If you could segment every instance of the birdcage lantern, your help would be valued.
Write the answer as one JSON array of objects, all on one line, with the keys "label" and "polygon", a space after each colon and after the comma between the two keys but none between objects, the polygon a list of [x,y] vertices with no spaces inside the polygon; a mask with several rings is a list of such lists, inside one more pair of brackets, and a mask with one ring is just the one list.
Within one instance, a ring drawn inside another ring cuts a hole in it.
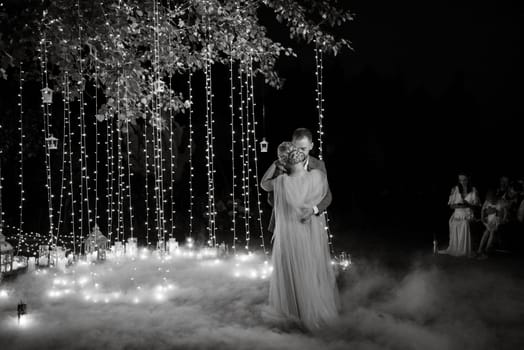
[{"label": "birdcage lantern", "polygon": [[52,135],[49,137],[45,138],[46,144],[48,149],[51,150],[56,150],[58,147],[58,139]]},{"label": "birdcage lantern", "polygon": [[163,93],[165,91],[165,87],[166,85],[163,80],[158,79],[160,80],[155,81],[154,84],[154,88],[156,93]]},{"label": "birdcage lantern", "polygon": [[102,233],[97,225],[95,224],[90,234],[84,241],[84,250],[86,254],[92,256],[93,259],[99,260],[106,260],[106,252],[108,248],[109,240]]},{"label": "birdcage lantern", "polygon": [[12,245],[5,240],[5,236],[0,233],[0,275],[8,274],[13,270],[14,250]]},{"label": "birdcage lantern", "polygon": [[261,152],[266,153],[267,153],[268,149],[268,143],[265,137],[264,137],[260,143],[260,146]]},{"label": "birdcage lantern", "polygon": [[53,95],[53,90],[48,87],[44,87],[46,88],[41,89],[42,100],[44,104],[50,104],[52,103]]}]

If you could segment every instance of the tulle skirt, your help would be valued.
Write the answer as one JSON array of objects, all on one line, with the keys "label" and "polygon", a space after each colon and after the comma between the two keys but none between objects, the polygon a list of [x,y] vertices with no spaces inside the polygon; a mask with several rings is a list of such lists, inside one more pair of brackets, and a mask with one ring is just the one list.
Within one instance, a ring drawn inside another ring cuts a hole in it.
[{"label": "tulle skirt", "polygon": [[291,320],[298,321],[310,330],[317,329],[335,320],[338,314],[339,306],[339,297],[329,251],[327,234],[324,228],[323,217],[314,216],[308,224],[297,223],[291,226],[289,222],[283,225],[277,224],[275,231],[272,260],[273,266],[273,272],[270,280],[269,305],[277,313]]}]

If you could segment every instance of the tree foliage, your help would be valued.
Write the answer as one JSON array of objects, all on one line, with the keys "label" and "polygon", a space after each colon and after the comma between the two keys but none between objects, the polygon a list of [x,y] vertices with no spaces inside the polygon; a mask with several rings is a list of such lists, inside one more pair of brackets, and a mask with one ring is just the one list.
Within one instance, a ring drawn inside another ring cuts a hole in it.
[{"label": "tree foliage", "polygon": [[328,30],[352,19],[350,12],[337,7],[336,1],[322,0],[124,0],[76,0],[51,0],[39,2],[15,0],[4,3],[0,10],[2,33],[0,40],[0,66],[4,75],[9,66],[16,66],[21,61],[32,63],[34,78],[39,79],[39,61],[45,59],[50,85],[55,91],[60,90],[66,74],[68,82],[76,87],[69,98],[74,99],[89,84],[98,86],[104,95],[106,103],[101,105],[100,114],[109,117],[118,114],[119,119],[129,118],[133,122],[138,118],[147,118],[152,112],[152,100],[159,99],[163,108],[181,112],[188,106],[183,97],[169,82],[171,76],[204,69],[207,64],[237,62],[241,66],[252,62],[255,73],[263,76],[268,84],[278,88],[283,84],[274,66],[281,55],[295,55],[292,49],[270,38],[261,18],[261,12],[269,13],[288,28],[290,37],[319,45],[324,51],[336,54],[344,47],[349,47],[348,40],[331,35]]}]

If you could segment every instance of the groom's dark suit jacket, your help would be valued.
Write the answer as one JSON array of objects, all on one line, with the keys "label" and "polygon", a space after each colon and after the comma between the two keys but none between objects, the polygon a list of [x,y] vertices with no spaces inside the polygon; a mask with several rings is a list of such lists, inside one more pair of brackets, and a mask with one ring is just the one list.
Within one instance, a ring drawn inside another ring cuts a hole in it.
[{"label": "groom's dark suit jacket", "polygon": [[[327,175],[326,167],[324,162],[310,155],[309,156],[308,165],[307,170],[309,171],[313,169],[317,169],[321,171]],[[317,206],[319,214],[325,211],[331,203],[332,199],[332,195],[328,185],[328,190],[325,196]],[[271,233],[274,231],[275,225],[274,210],[272,210],[271,216],[268,229]],[[273,192],[268,192],[268,203],[273,207]],[[273,176],[273,178],[281,174],[281,173],[278,169],[278,167]]]}]

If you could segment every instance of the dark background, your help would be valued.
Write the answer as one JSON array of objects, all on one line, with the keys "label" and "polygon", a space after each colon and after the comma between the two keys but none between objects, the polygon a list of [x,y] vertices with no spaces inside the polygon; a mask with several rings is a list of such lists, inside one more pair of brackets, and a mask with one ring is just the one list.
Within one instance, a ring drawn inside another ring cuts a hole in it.
[{"label": "dark background", "polygon": [[[474,1],[398,1],[357,1],[346,2],[357,18],[340,32],[352,40],[354,51],[346,51],[335,57],[325,57],[325,150],[328,175],[334,199],[331,207],[332,223],[340,236],[350,235],[352,228],[388,227],[413,232],[415,236],[430,243],[432,232],[446,241],[449,210],[446,205],[450,188],[454,185],[458,171],[467,171],[483,197],[486,188],[498,185],[498,176],[506,174],[514,179],[524,177],[522,155],[524,143],[521,121],[523,114],[523,33],[524,6],[522,2],[506,1],[481,3]],[[316,131],[318,118],[315,113],[315,66],[312,48],[299,49],[299,59],[282,61],[281,72],[288,82],[282,92],[269,91],[266,97],[266,129],[273,153],[280,140],[289,138],[294,128],[304,126]]]},{"label": "dark background", "polygon": [[[469,172],[482,197],[488,187],[496,186],[500,175],[508,175],[514,179],[524,177],[522,156],[523,143],[521,121],[524,112],[521,101],[524,94],[523,44],[524,4],[515,0],[481,3],[474,1],[408,1],[400,2],[355,0],[340,3],[355,13],[355,20],[339,29],[336,34],[350,39],[354,50],[345,50],[336,56],[324,55],[325,138],[324,152],[333,199],[330,209],[331,225],[336,241],[343,243],[363,235],[385,236],[403,234],[405,238],[430,246],[434,235],[444,242],[447,234],[447,222],[450,212],[446,204],[450,188],[455,184],[458,170]],[[315,98],[315,64],[313,47],[304,43],[292,43],[283,27],[262,13],[262,20],[268,23],[270,36],[296,48],[298,58],[282,58],[277,68],[286,81],[284,88],[278,91],[257,82],[256,91],[258,114],[265,108],[265,117],[259,123],[259,138],[265,135],[270,145],[268,153],[260,154],[260,176],[274,158],[279,143],[290,138],[295,127],[309,127],[316,134],[318,123]],[[36,150],[25,160],[27,196],[42,204],[34,214],[44,222],[47,214],[45,198],[43,160]],[[229,117],[227,108],[229,88],[226,72],[217,67],[215,71],[216,119],[224,124],[216,128],[228,129]],[[4,211],[8,211],[8,221],[17,224],[16,206],[18,202],[16,182],[17,168],[4,164],[3,171],[8,183],[4,198]],[[16,127],[16,104],[17,82],[2,85],[4,105],[2,113],[3,124]],[[217,151],[219,172],[228,180],[229,146]],[[230,143],[230,134],[217,132],[216,149]],[[195,94],[203,96],[203,79],[196,74]],[[38,113],[38,94],[26,102]],[[15,161],[17,149],[13,147],[9,152]],[[35,130],[38,135],[39,125],[30,125]],[[218,188],[223,194],[230,191]],[[38,91],[38,83],[32,89]]]}]

